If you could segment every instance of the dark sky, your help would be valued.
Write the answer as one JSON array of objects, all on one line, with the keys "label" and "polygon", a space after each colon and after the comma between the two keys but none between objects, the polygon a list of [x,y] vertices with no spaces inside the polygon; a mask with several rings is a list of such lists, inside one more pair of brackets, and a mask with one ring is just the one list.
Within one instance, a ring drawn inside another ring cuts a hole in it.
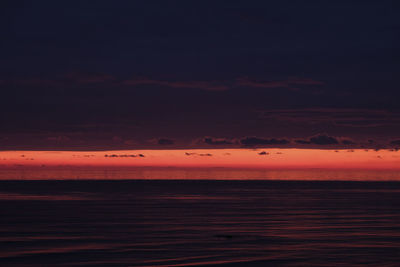
[{"label": "dark sky", "polygon": [[378,147],[400,145],[400,3],[394,1],[1,1],[0,8],[0,149],[92,149],[265,146],[295,147],[359,146]]}]

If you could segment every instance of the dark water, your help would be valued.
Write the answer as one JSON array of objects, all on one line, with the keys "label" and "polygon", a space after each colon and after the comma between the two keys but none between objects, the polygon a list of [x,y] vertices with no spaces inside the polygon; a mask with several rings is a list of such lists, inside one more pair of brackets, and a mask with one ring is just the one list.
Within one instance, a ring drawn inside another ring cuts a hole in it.
[{"label": "dark water", "polygon": [[400,183],[387,182],[233,181],[160,181],[133,180],[129,181],[0,181],[0,266],[78,266],[82,265],[105,266],[178,266],[199,265],[298,266],[400,266]]}]

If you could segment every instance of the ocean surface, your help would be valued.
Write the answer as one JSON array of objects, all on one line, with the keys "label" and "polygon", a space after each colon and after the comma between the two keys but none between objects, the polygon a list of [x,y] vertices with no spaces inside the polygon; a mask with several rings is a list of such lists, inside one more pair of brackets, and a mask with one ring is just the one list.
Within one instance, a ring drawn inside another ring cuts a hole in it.
[{"label": "ocean surface", "polygon": [[199,266],[203,265],[244,266],[400,266],[400,182],[318,181],[171,180],[57,180],[53,181],[0,181],[0,266]]}]

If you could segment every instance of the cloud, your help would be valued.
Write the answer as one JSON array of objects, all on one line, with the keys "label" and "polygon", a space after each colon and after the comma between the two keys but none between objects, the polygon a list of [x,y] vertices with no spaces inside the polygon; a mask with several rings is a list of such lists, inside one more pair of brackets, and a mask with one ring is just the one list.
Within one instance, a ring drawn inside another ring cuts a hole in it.
[{"label": "cloud", "polygon": [[303,139],[272,138],[247,137],[239,138],[220,138],[206,137],[202,139],[197,139],[196,144],[206,144],[214,146],[225,145],[229,145],[237,147],[237,145],[248,146],[260,146],[267,145],[274,146],[295,144],[306,145],[344,145],[348,146],[357,145],[357,143],[351,139],[347,137],[338,137],[330,136],[326,134],[319,134]]},{"label": "cloud", "polygon": [[175,144],[175,141],[173,139],[165,138],[152,138],[154,139],[150,139],[146,141],[148,142],[155,145],[167,146]]},{"label": "cloud", "polygon": [[127,145],[133,145],[137,144],[135,140],[134,140],[128,139],[130,140],[125,140],[123,143]]},{"label": "cloud", "polygon": [[124,85],[134,86],[143,85],[156,85],[165,87],[178,88],[187,88],[200,89],[212,91],[224,91],[230,88],[222,82],[210,81],[175,81],[161,80],[146,78],[133,78],[135,79],[126,80],[121,83]]},{"label": "cloud", "polygon": [[216,138],[210,137],[206,137],[201,141],[209,145],[230,145],[235,143],[231,140],[223,138]]},{"label": "cloud", "polygon": [[334,137],[329,136],[325,134],[321,134],[309,138],[308,140],[295,140],[296,143],[301,144],[308,144],[325,145],[330,145],[339,144],[338,140]]},{"label": "cloud", "polygon": [[165,138],[161,138],[157,140],[157,144],[162,145],[173,145],[174,143],[174,141],[170,139]]},{"label": "cloud", "polygon": [[214,156],[210,153],[193,153],[185,152],[185,155],[188,156],[205,156],[207,157]]},{"label": "cloud", "polygon": [[276,139],[274,138],[270,139],[266,139],[254,137],[246,137],[242,139],[241,138],[240,143],[243,145],[248,146],[267,145],[284,145],[289,143],[289,141],[285,139]]},{"label": "cloud", "polygon": [[261,155],[269,155],[269,153],[265,151],[263,151],[257,154]]},{"label": "cloud", "polygon": [[281,122],[288,122],[296,124],[307,124],[311,125],[320,124],[332,124],[336,126],[351,127],[355,127],[359,128],[366,127],[376,127],[388,125],[398,125],[400,122],[400,112],[385,110],[358,109],[338,108],[307,108],[305,109],[277,109],[261,110],[257,111],[260,115],[261,119],[275,120]]},{"label": "cloud", "polygon": [[343,139],[345,140],[341,140],[341,143],[345,145],[352,145],[357,144],[351,140],[347,139]]},{"label": "cloud", "polygon": [[252,80],[247,77],[242,77],[237,79],[236,84],[239,86],[247,87],[266,88],[290,88],[294,89],[297,86],[301,85],[305,85],[320,86],[325,84],[323,82],[310,79],[302,78],[294,78],[294,77],[284,80],[264,81],[256,80]]},{"label": "cloud", "polygon": [[202,154],[197,154],[200,156],[214,156],[210,153],[200,153]]},{"label": "cloud", "polygon": [[302,144],[311,144],[311,141],[304,140],[298,139],[300,140],[295,140],[295,143]]},{"label": "cloud", "polygon": [[310,142],[313,144],[323,145],[327,145],[338,144],[338,140],[336,138],[326,135],[319,135],[310,138]]},{"label": "cloud", "polygon": [[245,77],[241,77],[236,79],[226,80],[197,80],[161,79],[137,76],[129,79],[122,79],[106,73],[84,72],[70,72],[65,74],[61,74],[54,77],[47,78],[27,77],[23,77],[16,79],[1,80],[0,84],[15,84],[23,86],[60,87],[77,86],[81,85],[86,86],[100,86],[104,85],[116,87],[124,87],[129,86],[133,87],[150,85],[151,86],[167,87],[171,88],[198,89],[210,91],[225,91],[233,88],[240,87],[265,88],[287,88],[297,90],[299,86],[321,86],[325,83],[308,78],[290,77],[288,79],[267,81],[263,80],[256,80]]},{"label": "cloud", "polygon": [[47,137],[47,140],[55,142],[63,143],[61,142],[67,142],[71,140],[69,137],[65,136],[55,136],[53,137]]},{"label": "cloud", "polygon": [[133,158],[138,157],[145,157],[145,155],[141,154],[105,154],[104,157],[114,158],[116,157],[120,157],[124,158],[131,157]]},{"label": "cloud", "polygon": [[111,140],[115,143],[118,143],[128,145],[134,145],[138,143],[135,140],[129,139],[126,140],[122,138],[119,136],[113,136]]},{"label": "cloud", "polygon": [[389,143],[392,145],[400,146],[400,140],[394,140]]}]

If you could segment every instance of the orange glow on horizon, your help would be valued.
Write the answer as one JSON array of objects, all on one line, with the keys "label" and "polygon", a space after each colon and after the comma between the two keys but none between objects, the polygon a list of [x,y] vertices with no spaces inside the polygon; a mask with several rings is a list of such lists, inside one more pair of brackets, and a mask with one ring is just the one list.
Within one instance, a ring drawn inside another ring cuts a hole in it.
[{"label": "orange glow on horizon", "polygon": [[47,167],[184,167],[195,168],[210,167],[271,169],[306,169],[310,168],[337,169],[400,169],[400,152],[393,150],[368,150],[360,149],[348,150],[344,149],[334,150],[310,149],[258,149],[202,149],[168,150],[131,150],[109,151],[0,151],[0,168]]}]

